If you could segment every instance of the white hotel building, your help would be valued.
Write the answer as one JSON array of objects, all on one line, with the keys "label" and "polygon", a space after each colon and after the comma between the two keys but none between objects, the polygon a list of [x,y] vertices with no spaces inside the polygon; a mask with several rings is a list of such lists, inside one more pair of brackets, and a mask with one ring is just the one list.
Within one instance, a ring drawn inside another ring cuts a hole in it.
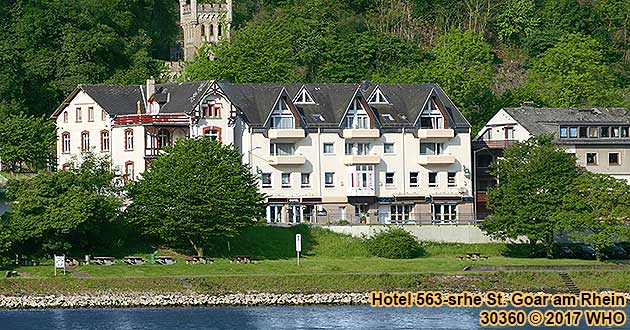
[{"label": "white hotel building", "polygon": [[59,169],[66,167],[75,160],[80,162],[81,152],[88,150],[110,158],[124,180],[136,180],[161,150],[178,138],[208,136],[236,146],[243,154],[243,159],[259,177],[260,191],[268,196],[267,221],[271,223],[326,223],[342,221],[357,223],[465,223],[474,220],[471,173],[470,125],[439,86],[432,84],[396,85],[344,84],[237,84],[215,81],[157,84],[148,79],[146,86],[94,85],[79,85],[53,113],[57,126],[58,145],[57,150]]}]

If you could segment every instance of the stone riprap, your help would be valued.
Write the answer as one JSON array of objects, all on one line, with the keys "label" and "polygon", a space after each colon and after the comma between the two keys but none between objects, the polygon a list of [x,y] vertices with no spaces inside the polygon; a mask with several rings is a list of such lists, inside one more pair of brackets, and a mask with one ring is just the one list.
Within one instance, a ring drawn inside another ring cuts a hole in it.
[{"label": "stone riprap", "polygon": [[[369,305],[369,293],[332,293],[310,294],[284,294],[262,293],[243,293],[219,295],[212,295],[200,293],[146,293],[131,292],[129,293],[91,293],[67,295],[62,294],[51,295],[11,296],[0,295],[0,309],[31,309],[54,308],[119,308],[142,307],[177,307],[210,306],[285,306],[316,305]],[[626,299],[630,300],[630,293],[625,293]],[[509,293],[505,293],[505,299],[509,301]],[[445,298],[450,294],[445,293]]]},{"label": "stone riprap", "polygon": [[51,308],[111,308],[144,307],[217,306],[270,306],[281,305],[285,306],[292,305],[356,305],[369,303],[368,293],[339,293],[317,294],[283,294],[261,293],[240,294],[212,295],[197,293],[89,293],[91,294],[12,296],[0,295],[0,309],[28,309]]}]

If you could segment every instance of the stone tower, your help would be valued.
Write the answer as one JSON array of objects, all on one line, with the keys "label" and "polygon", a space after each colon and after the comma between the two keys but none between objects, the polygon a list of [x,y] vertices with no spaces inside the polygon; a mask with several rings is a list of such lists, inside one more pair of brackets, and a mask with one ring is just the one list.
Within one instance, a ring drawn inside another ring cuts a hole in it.
[{"label": "stone tower", "polygon": [[184,41],[183,46],[184,60],[188,61],[192,59],[197,49],[209,42],[216,42],[225,38],[229,38],[232,21],[232,0],[226,0],[225,3],[213,3],[199,4],[197,0],[180,0],[180,25],[183,30]]}]

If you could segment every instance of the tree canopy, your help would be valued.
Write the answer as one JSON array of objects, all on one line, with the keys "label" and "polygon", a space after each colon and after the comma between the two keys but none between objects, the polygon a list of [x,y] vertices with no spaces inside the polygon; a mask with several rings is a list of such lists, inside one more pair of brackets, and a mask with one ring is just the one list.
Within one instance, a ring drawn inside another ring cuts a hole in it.
[{"label": "tree canopy", "polygon": [[131,223],[135,225],[156,242],[177,247],[190,243],[198,255],[203,255],[204,249],[215,240],[235,236],[244,228],[254,223],[254,219],[260,217],[264,211],[264,196],[257,192],[257,179],[241,161],[241,153],[233,146],[227,146],[208,138],[199,139],[179,139],[172,148],[165,148],[165,154],[155,159],[139,181],[132,184],[129,188],[131,204],[127,210]]},{"label": "tree canopy", "polygon": [[0,158],[12,173],[19,170],[35,171],[47,168],[52,163],[53,157],[54,143],[56,139],[54,125],[54,123],[43,118],[39,117],[24,115],[10,115],[4,116],[0,115]]},{"label": "tree canopy", "polygon": [[482,223],[481,228],[493,237],[504,239],[516,239],[520,236],[526,236],[532,244],[543,243],[550,256],[555,232],[563,228],[561,223],[557,221],[558,215],[561,211],[564,196],[570,193],[572,188],[570,184],[577,175],[577,168],[574,155],[553,144],[551,137],[545,135],[531,138],[525,142],[519,142],[505,149],[504,158],[498,160],[492,167],[491,172],[498,180],[498,184],[487,192],[487,206],[494,212]]},{"label": "tree canopy", "polygon": [[108,160],[99,158],[90,154],[84,154],[81,166],[71,171],[51,172],[42,172],[30,177],[10,179],[7,185],[7,198],[10,204],[11,210],[8,214],[8,228],[12,234],[14,250],[24,254],[44,255],[70,253],[78,254],[85,253],[90,254],[106,250],[116,244],[117,233],[116,228],[120,221],[117,215],[121,205],[121,198],[117,197],[116,188],[113,183],[114,175]]}]

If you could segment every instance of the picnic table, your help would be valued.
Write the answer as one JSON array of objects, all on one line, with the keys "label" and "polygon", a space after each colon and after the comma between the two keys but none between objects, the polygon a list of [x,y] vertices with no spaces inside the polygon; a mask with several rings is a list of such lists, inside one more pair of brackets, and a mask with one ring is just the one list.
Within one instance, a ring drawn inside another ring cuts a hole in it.
[{"label": "picnic table", "polygon": [[253,262],[251,257],[249,256],[234,256],[236,257],[232,257],[230,261],[232,263],[251,263]]},{"label": "picnic table", "polygon": [[212,259],[207,259],[206,257],[200,256],[194,256],[190,257],[187,257],[185,258],[186,262],[186,264],[203,264],[214,263],[214,260]]},{"label": "picnic table", "polygon": [[124,262],[129,265],[142,265],[146,263],[146,262],[142,257],[136,256],[128,256],[126,257]]},{"label": "picnic table", "polygon": [[176,260],[171,256],[158,256],[156,257],[155,258],[155,263],[163,265],[168,265],[175,264],[176,262]]},{"label": "picnic table", "polygon": [[115,262],[115,258],[113,257],[93,257],[91,261],[93,264],[98,265],[106,266],[113,265]]},{"label": "picnic table", "polygon": [[468,253],[464,256],[461,256],[457,258],[460,260],[471,260],[475,261],[480,260],[488,260],[489,257],[487,256],[483,256],[479,253]]},{"label": "picnic table", "polygon": [[65,262],[66,266],[70,267],[79,266],[80,264],[79,258],[71,257],[66,257]]}]

